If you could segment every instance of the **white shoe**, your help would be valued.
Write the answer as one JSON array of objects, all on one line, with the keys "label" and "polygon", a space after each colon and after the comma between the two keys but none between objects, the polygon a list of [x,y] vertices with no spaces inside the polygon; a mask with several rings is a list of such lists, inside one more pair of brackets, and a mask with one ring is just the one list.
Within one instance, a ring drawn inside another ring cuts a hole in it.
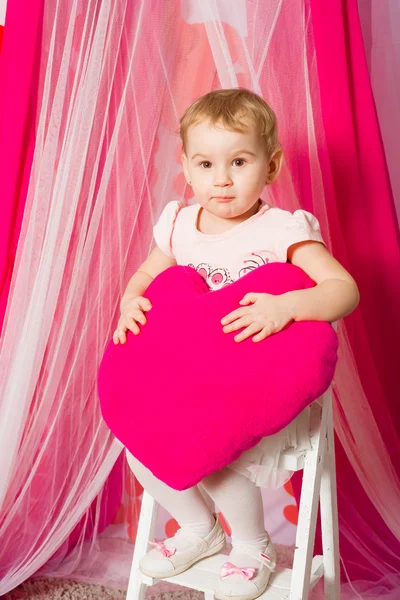
[{"label": "white shoe", "polygon": [[[197,562],[207,557],[214,555],[224,549],[226,542],[226,537],[218,518],[216,514],[214,514],[216,521],[212,531],[204,538],[197,536],[188,529],[184,527],[180,528],[173,538],[166,540],[168,547],[162,542],[149,542],[155,547],[151,550],[140,560],[139,565],[140,570],[143,574],[153,578],[167,578],[184,572]],[[191,545],[185,550],[179,551],[174,548],[172,543],[178,536],[183,536]]]},{"label": "white shoe", "polygon": [[226,563],[221,567],[219,584],[214,592],[215,599],[220,600],[253,600],[261,595],[266,590],[271,574],[276,569],[276,552],[270,540],[264,552],[258,552],[252,548],[241,544],[236,544],[234,548],[260,562],[260,568],[248,567],[238,567],[229,562]]}]

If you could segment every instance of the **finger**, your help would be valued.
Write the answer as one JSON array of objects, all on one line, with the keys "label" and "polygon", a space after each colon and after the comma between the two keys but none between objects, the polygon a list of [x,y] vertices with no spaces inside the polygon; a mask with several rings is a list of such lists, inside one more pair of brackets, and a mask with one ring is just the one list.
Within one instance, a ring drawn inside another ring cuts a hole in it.
[{"label": "finger", "polygon": [[137,303],[138,305],[142,310],[147,311],[151,310],[152,306],[151,302],[146,298],[142,297],[137,300]]},{"label": "finger", "polygon": [[224,327],[223,328],[224,333],[229,333],[245,327],[246,326],[250,325],[253,321],[251,315],[245,315],[245,316]]},{"label": "finger", "polygon": [[241,309],[237,309],[223,318],[221,322],[222,325],[226,325],[245,315],[247,313],[247,309],[243,308],[239,308]]},{"label": "finger", "polygon": [[124,319],[123,324],[119,329],[119,335],[121,340],[121,336],[124,336],[126,339],[126,333],[129,329],[132,333],[137,334],[139,330],[139,328],[136,322],[133,317],[126,316]]},{"label": "finger", "polygon": [[265,339],[271,335],[273,333],[272,328],[268,327],[266,327],[262,329],[263,330],[253,337],[253,342],[259,342]]},{"label": "finger", "polygon": [[135,321],[140,323],[144,326],[147,322],[147,320],[144,314],[139,310],[134,310],[131,315],[131,316],[134,320]]},{"label": "finger", "polygon": [[126,332],[127,328],[125,327],[120,327],[118,330],[118,336],[120,340],[121,341],[126,338]]},{"label": "finger", "polygon": [[126,332],[127,328],[123,326],[120,326],[117,330],[116,332],[119,339],[120,343],[125,343],[126,341]]},{"label": "finger", "polygon": [[123,344],[126,340],[126,336],[123,330],[119,329],[114,333],[113,340],[114,338],[114,343],[118,344],[119,343]]},{"label": "finger", "polygon": [[259,332],[262,327],[259,323],[253,323],[250,325],[234,338],[235,342],[240,342],[246,339],[252,335]]},{"label": "finger", "polygon": [[140,333],[140,329],[136,322],[134,318],[131,318],[131,319],[127,324],[128,329],[135,335],[137,335]]},{"label": "finger", "polygon": [[239,304],[244,305],[248,305],[248,304],[256,302],[257,298],[257,294],[251,293],[249,293],[244,296],[244,297],[239,303]]}]

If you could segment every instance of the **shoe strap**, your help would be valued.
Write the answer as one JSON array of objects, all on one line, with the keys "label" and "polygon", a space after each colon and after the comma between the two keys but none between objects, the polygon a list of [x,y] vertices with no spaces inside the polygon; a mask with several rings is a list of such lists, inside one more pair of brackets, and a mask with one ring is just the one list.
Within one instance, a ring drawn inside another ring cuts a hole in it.
[{"label": "shoe strap", "polygon": [[191,544],[197,547],[199,551],[203,552],[208,549],[208,545],[205,540],[188,529],[181,527],[177,532],[176,536],[181,536]]},{"label": "shoe strap", "polygon": [[244,544],[238,543],[234,545],[235,550],[237,550],[245,554],[258,561],[263,565],[264,565],[271,571],[275,571],[276,567],[276,552],[270,540],[264,551],[259,551],[249,546]]},{"label": "shoe strap", "polygon": [[[183,526],[178,531],[176,535],[182,536],[188,541],[199,548],[199,550],[204,551],[208,548],[209,544],[205,540],[205,539],[193,533],[190,529]],[[213,531],[219,522],[218,517],[215,513],[214,515],[215,519],[215,523],[211,531]]]}]

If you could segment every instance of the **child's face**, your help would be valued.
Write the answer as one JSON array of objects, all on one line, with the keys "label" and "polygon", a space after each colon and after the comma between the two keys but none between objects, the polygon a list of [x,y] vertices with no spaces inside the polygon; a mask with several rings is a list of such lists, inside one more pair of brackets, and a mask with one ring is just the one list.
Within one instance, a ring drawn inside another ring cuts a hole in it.
[{"label": "child's face", "polygon": [[276,165],[271,162],[251,120],[245,120],[248,127],[245,133],[227,130],[218,124],[214,126],[208,121],[203,121],[190,127],[187,133],[186,154],[182,156],[185,177],[192,187],[197,200],[208,211],[221,218],[233,218],[245,214],[256,204],[263,189],[267,182],[267,178],[271,170],[270,163],[273,171]]}]

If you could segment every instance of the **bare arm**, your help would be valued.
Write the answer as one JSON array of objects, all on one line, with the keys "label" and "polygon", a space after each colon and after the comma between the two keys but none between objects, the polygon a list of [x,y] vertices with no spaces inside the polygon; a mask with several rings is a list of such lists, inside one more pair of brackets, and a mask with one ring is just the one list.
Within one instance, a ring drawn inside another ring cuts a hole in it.
[{"label": "bare arm", "polygon": [[168,268],[177,264],[175,259],[169,257],[156,246],[152,251],[146,260],[132,277],[129,282],[120,303],[120,309],[121,313],[116,330],[113,335],[114,344],[122,343],[123,345],[127,340],[127,331],[130,330],[134,335],[138,335],[140,331],[139,323],[143,326],[148,322],[144,313],[152,308],[150,301],[143,296],[150,284],[156,276]]},{"label": "bare arm", "polygon": [[230,333],[243,329],[240,333],[234,337],[235,342],[241,342],[247,338],[254,335],[253,342],[260,342],[270,335],[277,333],[289,325],[293,321],[324,321],[333,322],[351,313],[359,303],[359,295],[356,283],[352,277],[340,263],[328,252],[323,244],[310,240],[289,246],[287,257],[292,263],[305,271],[316,283],[315,287],[303,290],[297,290],[280,295],[253,293],[246,294],[239,304],[243,305],[222,319],[223,333]]},{"label": "bare arm", "polygon": [[285,296],[295,321],[310,320],[316,320],[332,322],[348,315],[355,309],[359,302],[359,292],[356,282],[343,266],[331,255],[321,243],[308,241],[295,244],[288,249],[288,258],[292,264],[299,266],[318,284],[313,288],[288,292]]},{"label": "bare arm", "polygon": [[154,278],[169,267],[176,265],[176,260],[169,257],[156,246],[145,261],[131,278],[122,297],[120,305],[121,311],[122,312],[123,305],[128,301],[136,297],[143,295]]}]

